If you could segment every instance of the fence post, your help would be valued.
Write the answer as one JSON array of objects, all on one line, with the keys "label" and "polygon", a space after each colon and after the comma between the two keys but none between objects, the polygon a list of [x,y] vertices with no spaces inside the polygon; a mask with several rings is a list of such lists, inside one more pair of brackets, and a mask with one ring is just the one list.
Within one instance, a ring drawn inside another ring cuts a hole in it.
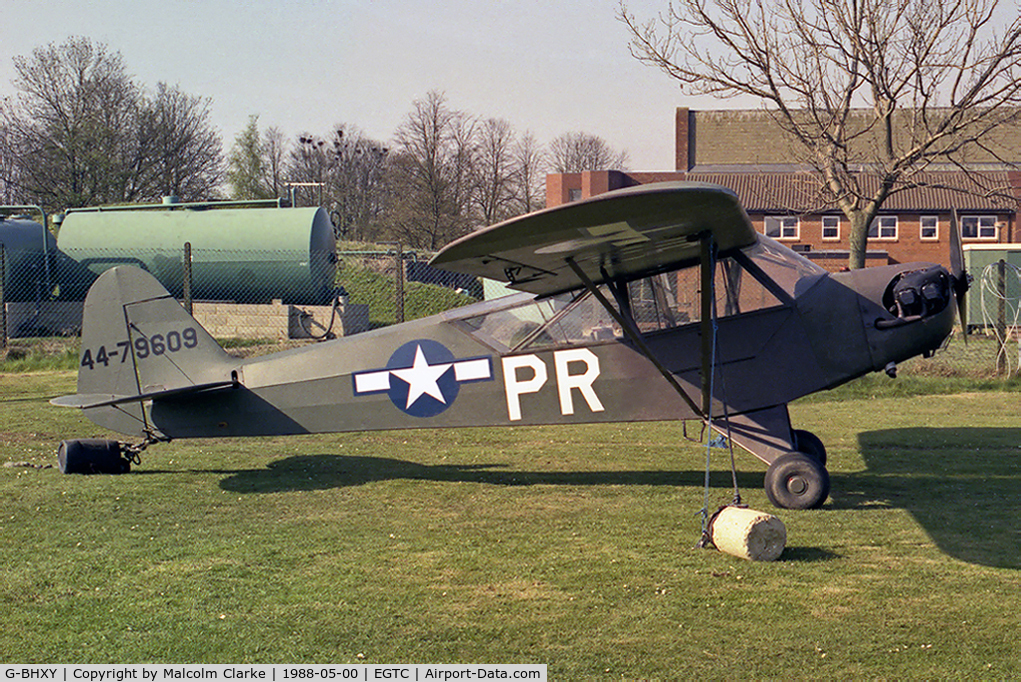
[{"label": "fence post", "polygon": [[395,287],[396,291],[395,296],[395,318],[397,323],[401,323],[405,321],[405,311],[404,307],[405,299],[405,294],[403,258],[403,248],[401,243],[397,241],[395,253]]},{"label": "fence post", "polygon": [[1004,259],[1000,259],[997,264],[997,278],[996,287],[998,306],[996,324],[996,337],[999,343],[996,360],[996,375],[1003,375],[1006,371],[1006,355],[1007,339],[1006,316],[1006,263]]},{"label": "fence post", "polygon": [[184,242],[183,272],[183,280],[182,293],[184,301],[184,307],[190,316],[193,314],[192,294],[192,246],[190,242]]},{"label": "fence post", "polygon": [[6,269],[6,252],[4,243],[0,243],[0,349],[6,349],[8,344],[7,327],[6,302],[5,291]]}]

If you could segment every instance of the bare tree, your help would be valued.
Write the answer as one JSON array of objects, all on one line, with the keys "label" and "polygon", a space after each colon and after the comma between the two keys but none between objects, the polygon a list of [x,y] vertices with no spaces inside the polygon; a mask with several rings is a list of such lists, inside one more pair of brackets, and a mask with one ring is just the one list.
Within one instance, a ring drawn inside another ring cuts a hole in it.
[{"label": "bare tree", "polygon": [[157,83],[155,94],[145,99],[143,105],[144,119],[152,128],[143,133],[152,143],[150,155],[151,181],[144,194],[150,199],[170,194],[190,202],[210,198],[217,190],[224,176],[221,138],[209,123],[209,99],[186,94],[177,87]]},{"label": "bare tree", "polygon": [[231,155],[231,180],[236,192],[246,186],[252,187],[244,195],[277,196],[291,184],[297,204],[320,206],[329,210],[337,236],[351,239],[369,237],[382,208],[383,182],[389,149],[381,143],[363,136],[357,128],[343,124],[337,125],[328,139],[309,133],[299,134],[296,144],[287,152],[283,134],[276,128],[269,128],[263,136],[258,133],[256,117],[252,117],[247,127],[236,139]]},{"label": "bare tree", "polygon": [[286,164],[288,152],[285,134],[277,126],[271,126],[262,134],[262,149],[264,165],[264,181],[271,198],[277,198],[283,196],[285,186]]},{"label": "bare tree", "polygon": [[14,166],[11,176],[21,201],[41,204],[49,210],[151,199],[170,193],[189,199],[200,199],[214,192],[222,178],[222,146],[219,136],[209,123],[209,101],[160,83],[151,96],[129,76],[120,55],[84,38],[72,38],[61,44],[37,48],[30,57],[14,57],[18,98],[4,111],[3,122],[8,133],[6,153]]},{"label": "bare tree", "polygon": [[487,119],[477,127],[476,158],[472,165],[476,178],[476,201],[483,225],[489,225],[525,213],[537,210],[545,205],[545,152],[532,133],[527,133],[519,138],[515,136],[510,123],[501,119]]},{"label": "bare tree", "polygon": [[545,152],[532,133],[528,132],[515,143],[512,153],[514,164],[514,174],[511,192],[515,205],[515,214],[529,213],[545,206],[545,174],[546,156]]},{"label": "bare tree", "polygon": [[17,186],[18,188],[17,165],[14,161],[14,150],[12,138],[7,121],[7,117],[4,112],[7,107],[6,101],[0,101],[0,203],[7,204],[13,204],[18,203]]},{"label": "bare tree", "polygon": [[480,123],[477,128],[476,157],[471,166],[474,176],[475,201],[484,224],[491,225],[514,214],[514,182],[516,169],[514,155],[514,134],[510,123],[503,119],[490,118]]},{"label": "bare tree", "polygon": [[466,233],[471,227],[468,210],[470,197],[471,164],[473,160],[475,119],[463,113],[449,109],[444,94],[432,91],[423,99],[414,101],[410,112],[395,134],[394,160],[388,179],[388,219],[390,230],[408,244],[434,250],[450,239]]},{"label": "bare tree", "polygon": [[469,232],[476,227],[481,219],[473,206],[475,170],[475,166],[478,161],[478,140],[479,118],[461,111],[452,110],[448,130],[448,146],[446,150],[445,168],[447,179],[449,200],[453,213],[452,230],[443,240],[428,248],[438,248],[451,239]]},{"label": "bare tree", "polygon": [[348,239],[367,238],[372,232],[383,206],[383,181],[389,149],[381,143],[366,137],[356,127],[341,124],[335,127],[332,142],[333,162],[327,188],[332,219],[338,236]]},{"label": "bare tree", "polygon": [[308,206],[319,206],[325,203],[325,191],[334,161],[331,154],[330,145],[323,138],[307,133],[302,133],[298,136],[297,144],[292,148],[288,165],[287,176],[290,182],[296,184],[294,194],[296,203]]},{"label": "bare tree", "polygon": [[581,132],[571,132],[560,135],[549,143],[549,155],[553,173],[570,173],[601,170],[624,170],[629,162],[629,154],[625,151],[617,152],[601,137]]},{"label": "bare tree", "polygon": [[850,221],[850,267],[863,267],[869,227],[884,202],[893,194],[925,183],[922,172],[939,164],[960,168],[976,150],[996,156],[993,146],[999,127],[1018,123],[1021,86],[1021,22],[1015,9],[998,12],[997,0],[680,0],[670,3],[657,20],[639,21],[622,5],[618,15],[630,31],[632,52],[638,59],[659,68],[680,82],[684,93],[722,97],[749,96],[759,99],[803,154],[801,160],[816,172],[821,200],[837,205]]}]

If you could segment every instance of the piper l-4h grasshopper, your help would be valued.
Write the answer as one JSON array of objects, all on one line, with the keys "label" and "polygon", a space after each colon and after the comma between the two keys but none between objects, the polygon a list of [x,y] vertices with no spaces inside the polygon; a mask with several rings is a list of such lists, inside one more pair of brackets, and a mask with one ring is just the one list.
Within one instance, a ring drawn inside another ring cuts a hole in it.
[{"label": "piper l-4h grasshopper", "polygon": [[81,408],[92,422],[138,440],[136,444],[96,439],[63,441],[58,454],[63,471],[93,471],[108,457],[125,471],[147,445],[176,438],[257,436],[392,429],[680,420],[700,420],[708,439],[714,431],[766,462],[765,489],[772,503],[783,508],[818,508],[830,494],[824,444],[810,432],[792,428],[786,404],[798,397],[837,386],[872,371],[894,371],[897,362],[936,350],[953,330],[955,294],[960,302],[968,285],[958,252],[949,271],[938,264],[914,263],[831,274],[755,230],[735,194],[724,187],[698,183],[664,183],[621,190],[506,221],[452,242],[431,260],[437,268],[503,281],[521,292],[390,327],[257,358],[230,357],[151,275],[134,267],[113,267],[97,279],[85,302],[77,394],[54,399],[55,404]]}]

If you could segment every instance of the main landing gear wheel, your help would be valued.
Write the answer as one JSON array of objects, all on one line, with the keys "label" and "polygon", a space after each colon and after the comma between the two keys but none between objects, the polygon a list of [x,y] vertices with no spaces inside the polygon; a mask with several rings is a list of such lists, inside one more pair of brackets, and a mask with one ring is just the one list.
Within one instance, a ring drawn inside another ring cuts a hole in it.
[{"label": "main landing gear wheel", "polygon": [[793,431],[793,444],[796,451],[809,456],[817,461],[825,467],[827,460],[827,452],[824,443],[811,431],[797,429]]},{"label": "main landing gear wheel", "polygon": [[821,507],[829,495],[830,483],[828,472],[822,464],[810,456],[800,453],[787,453],[779,457],[770,464],[765,475],[765,490],[768,498],[776,507],[788,509],[809,509]]}]

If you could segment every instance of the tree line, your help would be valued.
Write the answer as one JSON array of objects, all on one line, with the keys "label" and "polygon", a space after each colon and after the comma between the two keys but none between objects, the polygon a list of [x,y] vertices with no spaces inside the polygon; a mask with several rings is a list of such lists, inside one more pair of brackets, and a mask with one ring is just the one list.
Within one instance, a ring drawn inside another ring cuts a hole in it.
[{"label": "tree line", "polygon": [[431,250],[473,229],[542,208],[545,204],[545,174],[624,167],[628,160],[626,152],[616,152],[600,137],[583,133],[565,133],[544,148],[530,132],[519,135],[505,119],[479,117],[451,108],[442,93],[434,91],[415,101],[389,143],[371,139],[354,126],[340,124],[325,136],[302,132],[290,145],[277,127],[260,130],[255,115],[235,140],[228,159],[227,182],[236,198],[271,198],[289,191],[300,205],[320,205],[328,208],[339,237],[352,240],[392,241]]},{"label": "tree line", "polygon": [[565,133],[544,146],[530,133],[519,134],[507,120],[477,116],[452,108],[443,93],[434,91],[415,101],[389,141],[372,140],[355,125],[340,122],[324,135],[304,131],[291,140],[275,125],[261,130],[254,114],[225,154],[224,142],[210,120],[211,99],[191,95],[163,82],[150,89],[129,74],[121,54],[87,38],[75,37],[14,58],[16,93],[0,102],[0,202],[7,204],[39,204],[50,212],[77,207],[157,201],[169,194],[188,202],[221,198],[262,199],[292,196],[298,205],[320,205],[330,212],[338,237],[354,240],[397,241],[416,248],[433,249],[474,229],[544,207],[546,174],[627,167],[628,153],[612,149],[601,137],[581,132]]}]

